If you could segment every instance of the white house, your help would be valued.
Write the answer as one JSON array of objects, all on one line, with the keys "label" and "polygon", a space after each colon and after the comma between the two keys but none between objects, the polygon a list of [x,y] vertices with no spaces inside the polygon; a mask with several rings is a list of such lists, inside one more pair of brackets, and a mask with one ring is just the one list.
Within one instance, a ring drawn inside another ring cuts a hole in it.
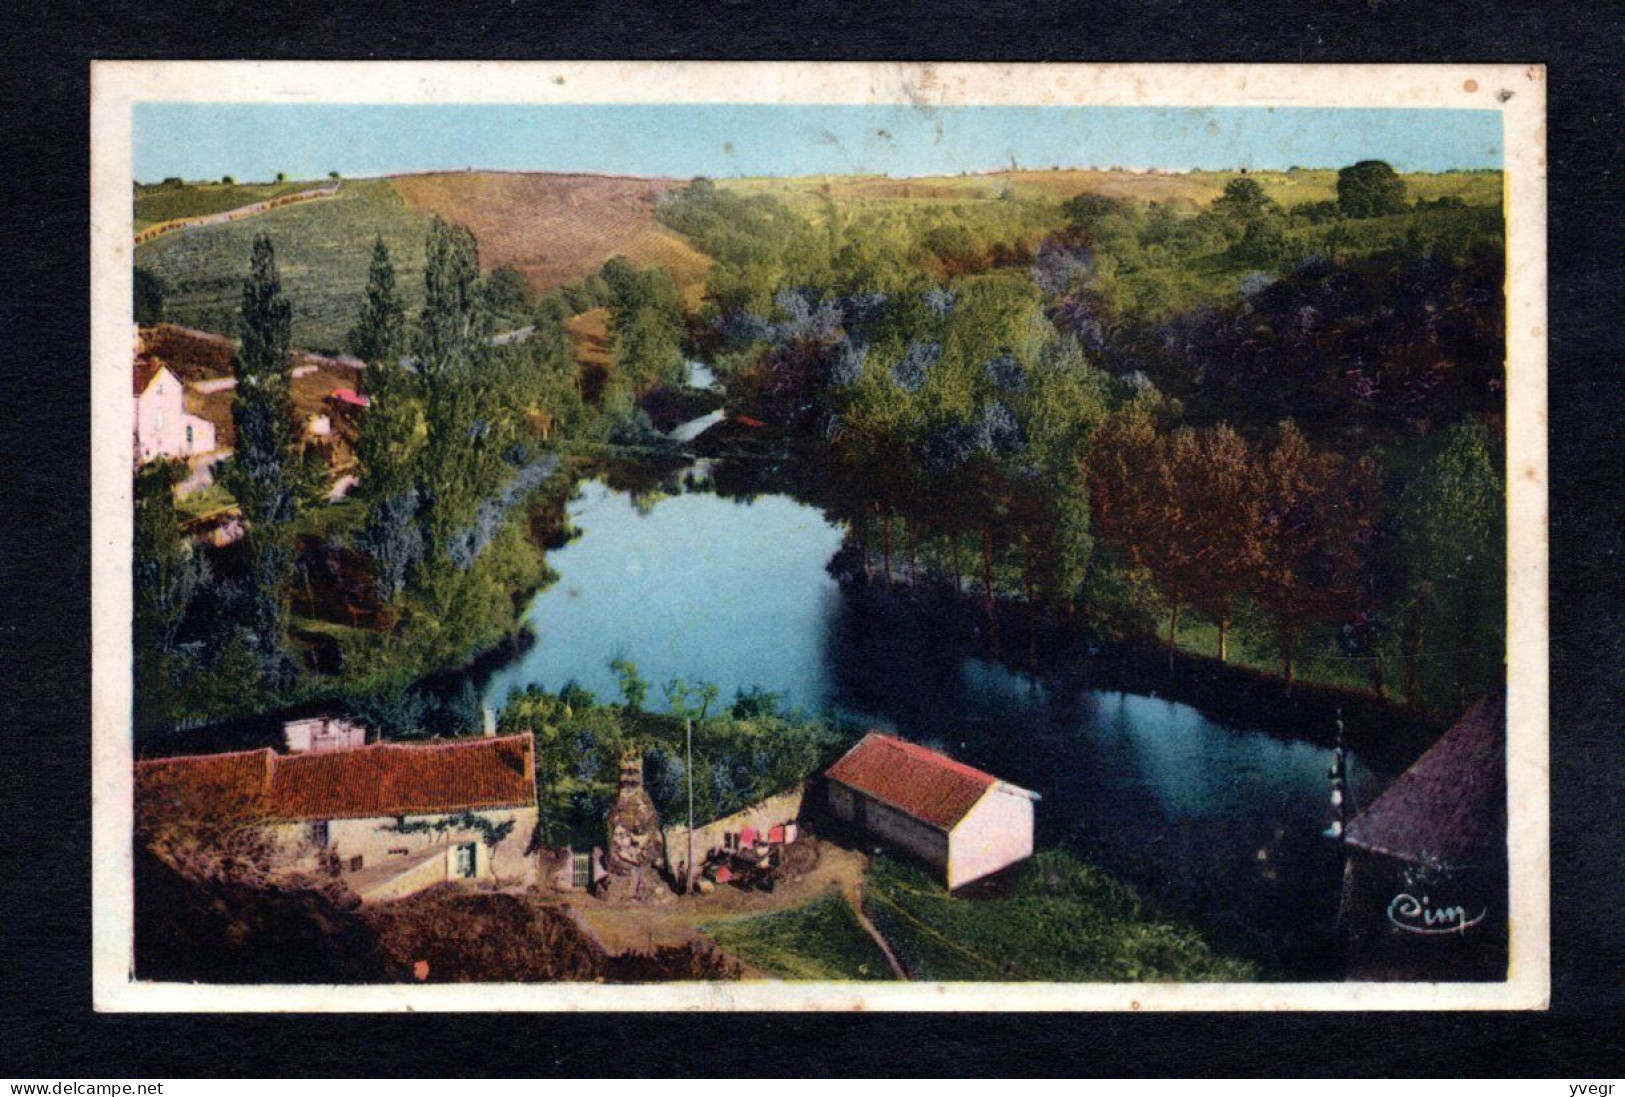
[{"label": "white house", "polygon": [[138,464],[163,457],[188,458],[213,451],[217,446],[214,423],[186,412],[184,384],[157,359],[141,358],[134,363],[133,390],[135,402],[135,453]]},{"label": "white house", "polygon": [[882,839],[941,871],[950,891],[1032,856],[1034,808],[1039,796],[924,747],[872,731],[827,771],[829,802],[835,815],[864,833]]},{"label": "white house", "polygon": [[318,716],[284,722],[284,737],[288,752],[292,754],[352,749],[364,746],[366,741],[366,727],[345,718],[324,714]]},{"label": "white house", "polygon": [[418,745],[381,743],[355,748],[282,755],[270,749],[143,761],[136,764],[137,809],[162,810],[164,797],[194,803],[231,805],[270,832],[278,870],[318,874],[337,868],[340,878],[364,901],[394,899],[452,879],[529,886],[535,882],[537,861],[528,851],[537,823],[533,736],[527,734]]}]

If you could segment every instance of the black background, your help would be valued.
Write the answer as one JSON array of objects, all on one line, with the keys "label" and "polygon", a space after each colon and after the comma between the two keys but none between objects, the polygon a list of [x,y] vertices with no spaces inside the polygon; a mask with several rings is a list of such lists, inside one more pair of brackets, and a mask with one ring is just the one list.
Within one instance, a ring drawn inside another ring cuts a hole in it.
[{"label": "black background", "polygon": [[[1620,418],[1620,106],[1621,7],[1602,3],[1503,5],[1403,0],[1222,4],[1150,0],[1110,7],[1052,3],[840,2],[587,3],[301,4],[268,1],[257,4],[8,5],[3,92],[0,385],[4,474],[0,478],[0,773],[4,903],[0,907],[0,1075],[16,1078],[622,1074],[655,1075],[1496,1075],[1583,1078],[1621,1074],[1622,878],[1620,674],[1625,655],[1617,604],[1622,519],[1616,482],[1625,464]],[[1550,1014],[1086,1015],[581,1015],[173,1016],[95,1015],[90,1007],[89,724],[89,318],[89,64],[92,59],[240,59],[601,58],[1106,61],[1511,62],[1549,65],[1551,535],[1553,996]]]}]

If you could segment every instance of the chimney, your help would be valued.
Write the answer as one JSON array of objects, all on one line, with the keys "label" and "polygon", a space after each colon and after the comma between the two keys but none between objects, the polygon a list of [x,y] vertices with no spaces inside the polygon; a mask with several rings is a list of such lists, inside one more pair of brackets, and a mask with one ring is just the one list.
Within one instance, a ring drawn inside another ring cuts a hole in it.
[{"label": "chimney", "polygon": [[492,706],[485,704],[482,708],[482,734],[487,737],[495,737],[497,729],[496,715]]}]

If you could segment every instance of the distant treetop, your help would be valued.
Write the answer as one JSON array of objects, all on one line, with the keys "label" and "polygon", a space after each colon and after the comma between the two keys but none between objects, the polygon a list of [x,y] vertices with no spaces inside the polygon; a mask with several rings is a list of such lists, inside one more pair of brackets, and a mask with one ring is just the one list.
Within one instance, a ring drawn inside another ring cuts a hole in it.
[{"label": "distant treetop", "polygon": [[1389,163],[1378,160],[1366,160],[1340,170],[1337,183],[1338,203],[1344,215],[1351,218],[1367,218],[1402,213],[1407,207],[1405,185]]}]

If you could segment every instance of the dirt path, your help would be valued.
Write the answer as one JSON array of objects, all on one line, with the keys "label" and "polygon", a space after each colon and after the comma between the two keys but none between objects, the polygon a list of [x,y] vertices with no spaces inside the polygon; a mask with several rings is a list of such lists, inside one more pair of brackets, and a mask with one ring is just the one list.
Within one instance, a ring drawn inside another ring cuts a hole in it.
[{"label": "dirt path", "polygon": [[853,883],[850,889],[843,887],[843,894],[857,920],[883,953],[895,977],[900,981],[910,981],[910,977],[897,958],[885,936],[866,914],[862,900],[862,888],[861,881]]},{"label": "dirt path", "polygon": [[331,184],[262,200],[229,210],[213,213],[176,218],[152,224],[134,234],[134,243],[138,246],[174,231],[205,225],[221,224],[264,213],[283,206],[336,196],[342,183],[336,182]]},{"label": "dirt path", "polygon": [[[695,927],[700,923],[720,918],[742,917],[802,906],[833,888],[838,889],[861,925],[883,953],[894,975],[901,981],[909,978],[885,937],[863,911],[860,894],[868,859],[861,853],[828,843],[820,843],[818,864],[806,874],[780,885],[771,893],[743,890],[725,885],[708,894],[673,899],[663,904],[616,905],[588,897],[570,900],[561,906],[605,951],[614,954],[701,943],[714,947],[716,943]],[[775,977],[730,954],[741,966],[744,978],[771,980]]]}]

